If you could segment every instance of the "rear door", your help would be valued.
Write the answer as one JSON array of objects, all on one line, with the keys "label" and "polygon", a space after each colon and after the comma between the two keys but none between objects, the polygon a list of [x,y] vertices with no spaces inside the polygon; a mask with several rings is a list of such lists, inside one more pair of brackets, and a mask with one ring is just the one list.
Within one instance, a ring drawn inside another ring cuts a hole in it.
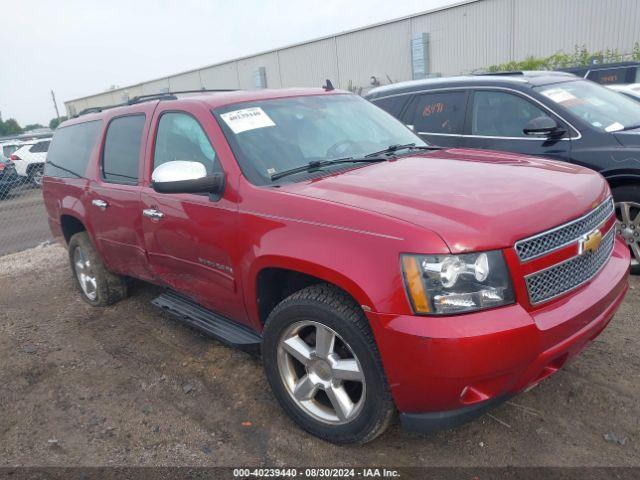
[{"label": "rear door", "polygon": [[461,89],[459,90],[441,90],[415,94],[409,102],[401,116],[401,120],[418,134],[422,139],[431,144],[447,147],[458,147],[462,145],[462,140],[468,95],[468,90]]},{"label": "rear door", "polygon": [[161,194],[152,189],[149,181],[153,169],[169,161],[182,160],[202,163],[209,174],[223,171],[214,140],[217,132],[219,141],[224,141],[212,114],[206,108],[193,106],[188,111],[178,110],[170,105],[161,104],[154,118],[152,134],[151,161],[146,174],[147,181],[142,193],[141,209],[143,213],[142,224],[149,261],[155,273],[165,284],[195,300],[200,304],[228,318],[241,322],[246,319],[246,313],[237,280],[236,265],[233,254],[237,249],[237,203],[230,187],[233,180],[227,175],[227,187],[221,198],[214,198],[206,194]]},{"label": "rear door", "polygon": [[124,115],[112,115],[105,119],[107,124],[102,141],[99,163],[99,169],[89,189],[89,201],[87,207],[89,211],[95,237],[102,255],[110,269],[118,273],[144,279],[151,279],[152,275],[147,262],[141,228],[140,193],[140,174],[148,125],[155,103],[147,103]]},{"label": "rear door", "polygon": [[[548,109],[531,98],[514,91],[494,89],[474,89],[471,95],[463,145],[466,147],[504,151],[534,155],[540,155],[563,160],[569,160],[571,147],[570,137],[573,129]],[[550,138],[526,135],[523,131],[526,124],[532,119],[541,116],[552,117],[567,133],[559,138]]]}]

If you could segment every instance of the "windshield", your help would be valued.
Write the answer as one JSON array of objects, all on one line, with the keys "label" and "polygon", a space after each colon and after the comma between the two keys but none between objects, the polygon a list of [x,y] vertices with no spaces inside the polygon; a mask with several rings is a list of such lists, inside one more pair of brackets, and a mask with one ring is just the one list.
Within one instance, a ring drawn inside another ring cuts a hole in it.
[{"label": "windshield", "polygon": [[[358,158],[394,145],[402,145],[413,143],[417,146],[426,146],[423,141],[392,116],[357,95],[337,94],[286,98],[242,103],[214,110],[215,114],[246,177],[253,183],[261,185],[270,184],[272,175],[313,162],[349,157]],[[353,164],[346,164],[350,169]]]},{"label": "windshield", "polygon": [[616,92],[589,81],[575,81],[565,83],[549,85],[536,88],[539,92],[568,110],[597,129],[608,132],[613,132],[634,127],[640,125],[640,104]]}]

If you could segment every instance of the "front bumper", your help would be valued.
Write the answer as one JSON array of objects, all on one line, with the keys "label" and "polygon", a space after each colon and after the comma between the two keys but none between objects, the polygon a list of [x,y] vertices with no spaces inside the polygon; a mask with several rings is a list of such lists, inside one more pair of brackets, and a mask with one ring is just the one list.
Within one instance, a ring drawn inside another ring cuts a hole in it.
[{"label": "front bumper", "polygon": [[586,347],[607,325],[622,301],[628,288],[629,251],[621,241],[616,241],[611,258],[599,274],[584,286],[568,295],[529,312],[519,304],[471,314],[446,317],[421,317],[372,313],[368,314],[379,347],[388,381],[397,407],[400,411],[403,425],[412,430],[429,431],[456,426],[478,416],[507,398],[539,382],[556,371]]}]

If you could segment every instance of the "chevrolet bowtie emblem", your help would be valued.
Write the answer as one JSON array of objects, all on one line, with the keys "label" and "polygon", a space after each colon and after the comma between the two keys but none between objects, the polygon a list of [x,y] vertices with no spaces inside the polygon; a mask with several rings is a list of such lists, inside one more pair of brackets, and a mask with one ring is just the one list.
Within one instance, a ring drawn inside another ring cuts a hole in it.
[{"label": "chevrolet bowtie emblem", "polygon": [[602,240],[602,234],[599,229],[595,229],[595,230],[581,237],[579,241],[579,255],[582,255],[588,252],[595,252],[601,244]]}]

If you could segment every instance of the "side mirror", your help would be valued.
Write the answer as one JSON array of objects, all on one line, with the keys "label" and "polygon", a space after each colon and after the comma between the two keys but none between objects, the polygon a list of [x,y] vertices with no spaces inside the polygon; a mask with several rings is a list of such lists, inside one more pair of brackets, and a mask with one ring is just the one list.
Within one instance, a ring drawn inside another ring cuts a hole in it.
[{"label": "side mirror", "polygon": [[159,193],[208,193],[214,195],[220,195],[224,189],[225,177],[224,173],[216,173],[208,176],[205,167],[200,162],[186,161],[170,161],[159,166],[152,172],[152,188]]},{"label": "side mirror", "polygon": [[566,131],[564,129],[560,128],[556,121],[547,116],[540,116],[532,119],[524,126],[523,131],[526,135],[537,136],[555,137],[563,135]]}]

